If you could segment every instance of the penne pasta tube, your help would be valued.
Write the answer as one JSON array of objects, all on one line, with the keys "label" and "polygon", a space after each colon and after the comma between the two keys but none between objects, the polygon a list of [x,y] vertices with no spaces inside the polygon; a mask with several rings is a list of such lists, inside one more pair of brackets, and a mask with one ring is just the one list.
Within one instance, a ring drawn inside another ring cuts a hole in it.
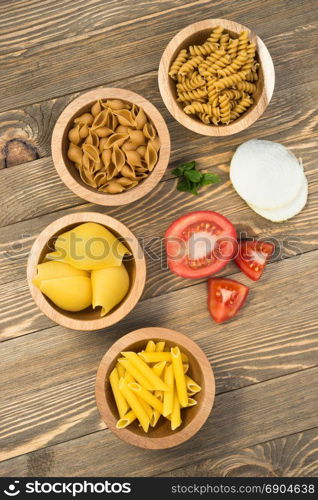
[{"label": "penne pasta tube", "polygon": [[155,351],[158,352],[163,352],[165,347],[165,342],[163,341],[159,341],[161,342],[157,342],[155,346]]},{"label": "penne pasta tube", "polygon": [[201,391],[201,387],[192,379],[189,376],[185,375],[185,379],[188,392],[193,394],[197,393]]},{"label": "penne pasta tube", "polygon": [[[164,390],[162,391],[169,390],[165,383],[161,380],[159,376],[155,374],[153,370],[134,352],[122,352],[122,355],[131,362],[132,365],[141,373],[144,378],[148,380],[148,384],[144,384],[139,382],[139,380],[135,377],[137,381],[143,387],[147,390]],[[156,354],[154,353],[143,353],[146,354]]]},{"label": "penne pasta tube", "polygon": [[146,413],[149,418],[149,421],[151,418],[153,413],[153,409],[152,408],[147,402],[140,398],[138,398],[138,399],[140,403],[144,409]]},{"label": "penne pasta tube", "polygon": [[127,383],[122,377],[119,382],[119,388],[123,395],[126,400],[135,414],[140,424],[145,432],[149,432],[148,431],[150,420],[148,416],[140,402],[133,391],[129,388]]},{"label": "penne pasta tube", "polygon": [[166,361],[162,361],[160,362],[155,364],[152,368],[152,369],[156,375],[158,375],[160,378],[164,370],[166,363]]},{"label": "penne pasta tube", "polygon": [[[144,352],[139,353],[139,357],[143,359],[146,363],[154,363],[162,361],[171,362],[172,362],[171,352],[148,352],[142,351]],[[181,358],[183,362],[187,363],[189,361],[188,360],[187,356],[183,353],[181,353]]]},{"label": "penne pasta tube", "polygon": [[135,380],[133,376],[126,370],[125,373],[124,377],[123,377],[126,381],[127,383],[134,382]]},{"label": "penne pasta tube", "polygon": [[[161,415],[161,413],[157,410],[154,409],[150,420],[150,424],[153,428],[156,425]],[[161,391],[155,391],[155,393],[154,394],[157,399],[162,402],[163,400],[163,392]]]},{"label": "penne pasta tube", "polygon": [[173,409],[171,415],[171,429],[174,430],[181,425],[181,418],[180,409],[180,405],[176,390],[175,389],[174,394]]},{"label": "penne pasta tube", "polygon": [[124,367],[117,362],[116,367],[118,373],[119,379],[125,375],[125,371]]},{"label": "penne pasta tube", "polygon": [[187,407],[191,407],[196,405],[197,403],[197,401],[193,398],[189,397],[188,400],[188,402]]},{"label": "penne pasta tube", "polygon": [[117,421],[116,426],[117,429],[121,429],[126,427],[132,423],[136,418],[136,416],[135,414],[131,409],[125,416],[121,418]]},{"label": "penne pasta tube", "polygon": [[147,344],[145,350],[147,352],[154,352],[156,349],[156,345],[154,341],[153,340],[149,340]]},{"label": "penne pasta tube", "polygon": [[118,362],[124,367],[126,371],[132,375],[134,379],[144,387],[149,390],[153,390],[154,389],[150,383],[138,369],[127,359],[119,359]]},{"label": "penne pasta tube", "polygon": [[133,391],[138,397],[139,398],[143,400],[147,403],[153,408],[162,413],[163,406],[161,401],[158,399],[150,392],[141,387],[141,385],[135,382],[133,382],[128,384],[129,389]]},{"label": "penne pasta tube", "polygon": [[189,368],[189,364],[187,363],[183,363],[183,369],[184,373],[188,373],[187,372]]},{"label": "penne pasta tube", "polygon": [[170,364],[166,366],[164,373],[164,380],[167,385],[168,385],[169,389],[169,391],[165,391],[163,395],[163,416],[168,417],[166,416],[171,415],[173,407],[174,393],[174,375],[173,368],[172,364]]},{"label": "penne pasta tube", "polygon": [[109,379],[112,390],[117,408],[118,409],[119,417],[121,418],[126,414],[129,409],[129,407],[126,400],[121,392],[119,388],[119,378],[117,369],[115,367],[110,374]]},{"label": "penne pasta tube", "polygon": [[179,402],[182,407],[186,407],[188,403],[187,386],[186,388],[185,376],[183,371],[182,360],[180,350],[178,346],[171,348],[172,363],[176,388],[177,393]]}]

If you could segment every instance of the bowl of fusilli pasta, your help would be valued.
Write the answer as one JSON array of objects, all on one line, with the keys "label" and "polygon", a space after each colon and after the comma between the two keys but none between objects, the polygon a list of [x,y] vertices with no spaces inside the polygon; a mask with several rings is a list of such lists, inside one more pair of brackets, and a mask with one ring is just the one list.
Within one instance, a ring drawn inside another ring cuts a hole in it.
[{"label": "bowl of fusilli pasta", "polygon": [[160,92],[165,105],[174,118],[185,127],[199,134],[210,136],[223,136],[235,134],[247,128],[258,119],[268,106],[274,90],[275,74],[271,56],[263,41],[253,32],[241,24],[223,19],[209,19],[188,26],[175,35],[166,48],[161,58],[158,75]]}]

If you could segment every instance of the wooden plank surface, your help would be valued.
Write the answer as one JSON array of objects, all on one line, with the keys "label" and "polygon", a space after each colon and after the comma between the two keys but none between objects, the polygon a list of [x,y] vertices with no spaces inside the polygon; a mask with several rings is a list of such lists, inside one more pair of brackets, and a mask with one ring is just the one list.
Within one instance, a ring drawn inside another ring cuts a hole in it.
[{"label": "wooden plank surface", "polygon": [[[108,431],[102,430],[62,443],[0,463],[0,473],[5,476],[18,475],[30,475],[36,471],[41,475],[64,476],[66,469],[70,475],[79,476],[97,475],[110,476],[150,476],[163,473],[177,467],[181,467],[208,457],[213,459],[224,455],[225,447],[229,452],[282,436],[288,427],[294,433],[313,428],[318,425],[317,412],[317,388],[318,367],[278,378],[217,396],[213,412],[208,422],[193,439],[175,448],[155,451],[142,450],[124,443]],[[70,420],[59,429],[63,432],[75,422]],[[301,387],[301,404],[299,404],[299,387]],[[125,460],[117,458],[125,456]]]},{"label": "wooden plank surface", "polygon": [[[0,413],[0,475],[107,475],[286,476],[317,475],[317,379],[318,375],[317,338],[317,295],[313,278],[317,273],[318,241],[317,148],[317,68],[316,49],[318,4],[313,0],[266,0],[243,0],[158,1],[76,0],[71,3],[60,0],[7,0],[0,3],[0,209],[0,335],[3,369],[0,373],[1,402]],[[147,452],[126,446],[105,429],[96,409],[93,391],[95,375],[99,360],[116,338],[133,329],[152,325],[168,326],[188,334],[204,349],[215,370],[217,389],[216,405],[212,415],[202,431],[190,442],[168,452]],[[25,278],[26,260],[34,239],[45,226],[62,215],[83,210],[100,211],[121,219],[144,242],[148,261],[148,278],[144,298],[125,320],[108,330],[99,332],[75,332],[56,326],[40,313],[30,297]],[[96,207],[75,196],[61,183],[52,164],[50,146],[52,128],[62,109],[79,93],[100,85],[120,86],[141,93],[157,106],[167,120],[172,140],[171,164],[157,188],[145,199],[125,207],[111,208]],[[193,134],[173,120],[162,103],[157,85],[157,67],[163,49],[175,32],[188,24],[209,17],[223,17],[243,23],[255,30],[268,46],[275,64],[276,85],[272,102],[260,120],[247,130],[234,136],[215,140]],[[206,309],[206,284],[202,281],[188,281],[167,272],[161,238],[168,224],[183,213],[197,209],[214,209],[229,217],[239,230],[250,235],[275,238],[282,251],[277,254],[259,283],[252,283],[231,263],[224,272],[251,287],[250,299],[238,318],[222,326],[213,323]],[[282,142],[303,160],[309,183],[309,201],[302,213],[284,224],[273,224],[254,214],[235,193],[228,180],[228,169],[231,156],[240,143],[254,137]],[[180,162],[197,159],[198,168],[219,173],[222,183],[202,191],[198,197],[177,192],[171,169]],[[128,457],[124,464],[119,457]]]},{"label": "wooden plank surface", "polygon": [[[102,355],[120,335],[144,326],[160,325],[179,330],[191,336],[201,347],[208,357],[214,369],[218,394],[238,389],[274,378],[308,369],[318,365],[317,313],[318,296],[313,297],[310,276],[318,271],[318,251],[270,265],[262,281],[253,285],[248,303],[241,313],[240,318],[223,325],[217,325],[212,322],[206,307],[206,283],[198,284],[141,302],[127,319],[107,330],[96,333],[73,332],[57,326],[4,343],[2,349],[7,369],[0,376],[0,385],[4,388],[2,395],[3,402],[0,417],[3,427],[0,433],[0,459],[29,452],[48,444],[52,444],[97,431],[100,427],[100,422],[95,406],[93,393],[95,372]],[[23,351],[24,363],[16,367],[16,353]],[[273,297],[279,297],[278,311],[273,316]],[[233,277],[248,284],[248,279],[237,273]],[[45,358],[45,369],[39,386],[39,375],[43,366]],[[289,309],[297,301],[298,307]],[[187,316],[191,309],[191,323]],[[15,371],[14,382],[10,379]],[[74,424],[67,427],[69,420]],[[163,299],[165,304],[163,313]]]},{"label": "wooden plank surface", "polygon": [[179,469],[175,469],[168,473],[162,474],[166,477],[283,477],[316,477],[318,474],[318,429],[316,428],[307,431],[286,436],[258,444],[254,446],[240,450],[215,460],[210,459]]}]

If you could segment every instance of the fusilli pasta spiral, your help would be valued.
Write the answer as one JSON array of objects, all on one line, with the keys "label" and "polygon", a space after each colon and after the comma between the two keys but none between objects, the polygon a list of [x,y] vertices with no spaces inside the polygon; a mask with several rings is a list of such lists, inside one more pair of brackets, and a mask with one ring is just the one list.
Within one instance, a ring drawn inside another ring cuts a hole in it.
[{"label": "fusilli pasta spiral", "polygon": [[[256,45],[249,40],[249,34],[247,30],[243,31],[235,38],[220,26],[216,26],[205,42],[200,45],[192,45],[180,51],[176,59],[171,66],[169,74],[176,81],[177,101],[181,103],[185,113],[189,115],[196,115],[205,125],[225,125],[236,119],[252,105],[254,95],[257,89],[258,71],[259,66],[256,53]],[[120,125],[128,124],[130,115],[126,110],[122,110],[118,118]],[[78,124],[79,128],[74,131],[74,139],[78,140],[80,134],[87,134],[82,125]],[[95,106],[97,115],[103,107],[99,102]],[[95,136],[90,135],[87,140],[94,144]],[[107,147],[108,136],[104,135],[102,140]],[[98,132],[99,134],[108,134],[107,128]],[[129,149],[129,144],[125,143],[124,147]],[[76,155],[76,149],[71,153]],[[120,129],[122,134],[126,132]]]}]

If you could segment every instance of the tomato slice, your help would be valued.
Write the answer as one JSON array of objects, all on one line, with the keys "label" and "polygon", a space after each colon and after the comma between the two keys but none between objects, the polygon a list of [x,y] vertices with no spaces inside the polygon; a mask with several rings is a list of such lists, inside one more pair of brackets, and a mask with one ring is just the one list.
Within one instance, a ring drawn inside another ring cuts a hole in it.
[{"label": "tomato slice", "polygon": [[268,242],[256,241],[250,241],[247,240],[239,242],[237,254],[234,260],[240,269],[250,278],[255,281],[259,280],[263,272],[270,257],[273,253],[275,248],[273,244]]},{"label": "tomato slice", "polygon": [[213,278],[208,281],[208,307],[212,317],[217,323],[221,323],[235,316],[243,305],[249,292],[249,288],[246,286],[234,280],[223,278]]},{"label": "tomato slice", "polygon": [[185,278],[192,278],[196,279],[209,276],[219,271],[231,260],[237,249],[236,230],[229,220],[220,214],[212,211],[196,211],[183,216],[178,219],[170,225],[165,234],[166,247],[168,263],[170,270],[174,273]]}]

